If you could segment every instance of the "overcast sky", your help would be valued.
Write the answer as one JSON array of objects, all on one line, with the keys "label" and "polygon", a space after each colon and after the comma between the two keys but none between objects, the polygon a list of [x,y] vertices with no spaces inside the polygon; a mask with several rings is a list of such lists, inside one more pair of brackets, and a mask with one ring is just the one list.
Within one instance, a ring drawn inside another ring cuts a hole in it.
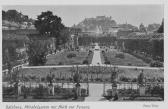
[{"label": "overcast sky", "polygon": [[42,14],[40,13],[49,10],[53,12],[53,14],[54,14],[62,18],[63,23],[67,26],[72,26],[73,24],[77,24],[83,20],[84,18],[88,18],[105,15],[106,16],[110,16],[119,24],[126,23],[126,22],[133,25],[138,26],[142,23],[146,26],[149,24],[154,23],[158,23],[160,24],[163,18],[164,14],[164,9],[163,5],[106,5],[102,6],[90,5],[78,5],[74,6],[70,5],[68,6],[62,5],[63,6],[59,5],[60,6],[3,6],[3,10],[7,11],[7,10],[11,9],[15,9],[20,12],[21,12],[25,15],[27,15],[32,18],[35,19],[37,18],[37,15]]}]

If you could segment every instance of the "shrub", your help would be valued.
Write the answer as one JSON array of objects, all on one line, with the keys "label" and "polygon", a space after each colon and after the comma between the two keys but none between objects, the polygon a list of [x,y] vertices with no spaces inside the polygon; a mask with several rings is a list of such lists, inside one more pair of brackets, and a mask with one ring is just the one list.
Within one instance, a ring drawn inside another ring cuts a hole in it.
[{"label": "shrub", "polygon": [[105,55],[104,60],[107,61],[108,61],[108,59]]},{"label": "shrub", "polygon": [[120,81],[127,82],[129,82],[130,78],[122,76],[120,77]]},{"label": "shrub", "polygon": [[137,53],[134,53],[130,51],[126,51],[126,53],[128,53],[138,58],[143,60],[144,62],[149,63],[153,60],[152,59],[148,57],[145,57]]},{"label": "shrub", "polygon": [[110,61],[107,60],[103,63],[106,64],[110,64]]},{"label": "shrub", "polygon": [[103,50],[102,53],[103,54],[106,52]]},{"label": "shrub", "polygon": [[74,53],[69,53],[67,56],[67,58],[71,58],[76,57],[76,54]]},{"label": "shrub", "polygon": [[52,51],[50,49],[49,54],[52,54]]},{"label": "shrub", "polygon": [[45,80],[44,76],[43,78],[42,76],[41,81],[44,82]]},{"label": "shrub", "polygon": [[63,62],[59,62],[58,65],[63,65]]},{"label": "shrub", "polygon": [[38,85],[40,86],[34,90],[34,94],[35,93],[33,97],[33,98],[38,99],[39,99],[43,98],[44,94],[45,91],[43,86],[42,85]]},{"label": "shrub", "polygon": [[163,67],[163,63],[158,61],[154,61],[150,63],[150,66],[153,67]]},{"label": "shrub", "polygon": [[101,79],[100,78],[96,78],[95,81],[101,81]]},{"label": "shrub", "polygon": [[84,64],[89,64],[88,60],[84,60],[83,63]]},{"label": "shrub", "polygon": [[119,58],[124,59],[125,57],[123,53],[119,53],[114,56],[117,58]]},{"label": "shrub", "polygon": [[135,78],[131,80],[133,81],[131,82],[137,82],[137,79]]},{"label": "shrub", "polygon": [[154,86],[151,91],[151,94],[154,95],[159,95],[163,100],[164,98],[164,88],[159,86]]},{"label": "shrub", "polygon": [[15,94],[16,90],[16,88],[14,87],[3,87],[3,94],[6,95],[4,94],[10,95],[10,96]]},{"label": "shrub", "polygon": [[133,64],[129,63],[128,62],[128,66],[131,66]]},{"label": "shrub", "polygon": [[82,97],[86,97],[87,96],[86,89],[81,89],[81,95]]},{"label": "shrub", "polygon": [[61,92],[61,88],[62,87],[58,86],[54,88],[55,93],[57,93],[57,94]]},{"label": "shrub", "polygon": [[89,54],[93,53],[92,52],[92,50],[89,50]]}]

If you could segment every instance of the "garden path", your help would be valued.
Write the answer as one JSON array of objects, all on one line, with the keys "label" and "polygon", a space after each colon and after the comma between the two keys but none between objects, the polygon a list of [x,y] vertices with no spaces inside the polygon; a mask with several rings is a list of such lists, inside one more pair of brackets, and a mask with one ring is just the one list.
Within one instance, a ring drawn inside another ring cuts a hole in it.
[{"label": "garden path", "polygon": [[107,100],[102,96],[103,94],[103,84],[99,84],[91,83],[89,85],[89,96],[85,98],[86,103],[87,102],[91,101],[89,102],[98,101],[109,101]]},{"label": "garden path", "polygon": [[92,65],[102,65],[100,53],[101,51],[99,46],[96,42],[96,45],[94,49],[94,53],[92,61]]}]

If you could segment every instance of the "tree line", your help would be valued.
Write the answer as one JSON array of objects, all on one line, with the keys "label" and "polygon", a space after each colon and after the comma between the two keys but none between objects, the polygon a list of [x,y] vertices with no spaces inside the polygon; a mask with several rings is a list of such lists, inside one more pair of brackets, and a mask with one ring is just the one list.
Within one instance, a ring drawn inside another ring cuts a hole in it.
[{"label": "tree line", "polygon": [[82,36],[78,38],[78,42],[80,46],[87,46],[91,44],[97,42],[95,43],[99,43],[99,45],[104,46],[106,46],[113,45],[116,40],[116,37],[113,37],[109,35],[104,36],[100,37],[94,36],[90,36],[86,34],[83,34]]},{"label": "tree line", "polygon": [[[124,51],[129,53],[137,57],[142,59],[143,60],[147,63],[150,63],[151,66],[157,66],[155,67],[164,66],[159,62],[163,62],[164,60],[164,42],[163,38],[161,39],[122,39],[117,41],[118,43],[118,47],[119,47],[123,48],[124,45],[124,50]],[[157,65],[152,65],[155,64],[156,64],[157,61]],[[123,43],[124,41],[124,44]]]}]

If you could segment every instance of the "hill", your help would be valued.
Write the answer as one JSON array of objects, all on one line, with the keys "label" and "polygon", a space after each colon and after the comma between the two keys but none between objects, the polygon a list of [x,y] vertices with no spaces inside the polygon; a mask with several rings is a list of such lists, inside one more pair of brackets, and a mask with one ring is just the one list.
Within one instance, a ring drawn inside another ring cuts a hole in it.
[{"label": "hill", "polygon": [[110,17],[102,16],[98,16],[95,18],[86,18],[78,24],[74,26],[77,28],[79,28],[83,31],[81,32],[89,32],[102,33],[107,32],[110,27],[114,27],[118,25],[117,24],[115,20],[111,20],[113,19]]}]

